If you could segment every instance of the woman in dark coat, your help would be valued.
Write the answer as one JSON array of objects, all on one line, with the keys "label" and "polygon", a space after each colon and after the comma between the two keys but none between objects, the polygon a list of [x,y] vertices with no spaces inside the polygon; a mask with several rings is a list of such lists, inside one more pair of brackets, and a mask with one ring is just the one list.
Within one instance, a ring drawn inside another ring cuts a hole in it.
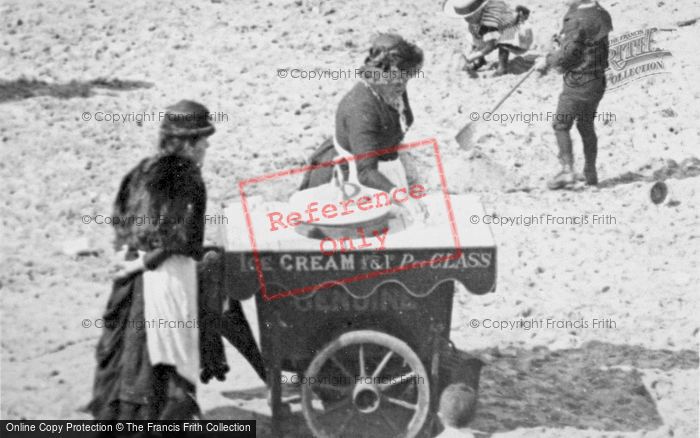
[{"label": "woman in dark coat", "polygon": [[199,336],[197,324],[197,285],[195,261],[202,257],[206,201],[206,192],[200,169],[208,143],[206,138],[214,133],[206,107],[194,102],[182,101],[168,109],[161,127],[161,137],[157,154],[140,162],[122,181],[114,206],[116,239],[115,247],[126,249],[125,261],[115,281],[104,317],[104,330],[97,348],[97,364],[93,392],[93,399],[87,409],[99,420],[156,419],[191,419],[199,412],[195,397],[196,380],[199,375]]},{"label": "woman in dark coat", "polygon": [[[335,120],[335,135],[320,146],[311,157],[311,165],[332,161],[339,155],[357,155],[389,148],[400,145],[407,130],[414,121],[406,90],[407,81],[416,74],[422,66],[423,54],[419,48],[395,34],[383,34],[375,39],[361,69],[363,77],[342,99],[337,109]],[[379,156],[372,156],[356,160],[357,176],[360,184],[390,193],[394,188],[407,186],[406,176],[397,151]],[[328,183],[332,177],[333,167],[324,167],[307,172],[300,188],[302,190]]]}]

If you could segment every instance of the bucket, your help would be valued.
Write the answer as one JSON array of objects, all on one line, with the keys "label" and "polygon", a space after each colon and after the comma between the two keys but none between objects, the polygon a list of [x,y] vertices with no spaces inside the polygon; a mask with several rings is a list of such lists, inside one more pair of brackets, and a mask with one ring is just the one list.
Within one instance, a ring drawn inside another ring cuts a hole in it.
[{"label": "bucket", "polygon": [[464,383],[476,392],[479,387],[480,371],[484,364],[482,360],[464,351],[457,349],[451,341],[445,341],[441,348],[440,357],[438,392],[440,395],[447,385],[454,383]]},{"label": "bucket", "polygon": [[446,341],[442,347],[440,352],[438,392],[440,399],[438,414],[445,426],[456,428],[461,428],[471,421],[474,415],[477,403],[480,372],[484,362],[478,358],[464,351],[457,349],[451,341]]}]

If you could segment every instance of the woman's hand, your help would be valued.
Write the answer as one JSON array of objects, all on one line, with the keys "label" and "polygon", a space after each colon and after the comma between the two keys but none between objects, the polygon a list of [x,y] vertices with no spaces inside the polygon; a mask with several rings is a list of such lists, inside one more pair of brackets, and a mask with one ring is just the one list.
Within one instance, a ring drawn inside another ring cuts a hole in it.
[{"label": "woman's hand", "polygon": [[483,52],[479,50],[472,52],[466,56],[466,60],[468,63],[472,63],[476,61],[484,56]]},{"label": "woman's hand", "polygon": [[141,271],[145,270],[143,259],[143,256],[140,252],[138,258],[133,260],[125,261],[126,250],[122,249],[116,253],[115,260],[113,265],[116,271],[113,277],[117,280],[121,280]]},{"label": "woman's hand", "polygon": [[538,58],[533,66],[535,70],[542,72],[546,70],[548,66],[547,62],[546,55],[543,55]]},{"label": "woman's hand", "polygon": [[119,280],[124,279],[132,275],[145,270],[145,267],[143,263],[143,259],[140,257],[137,259],[128,261],[124,261],[121,266],[118,266],[118,270],[115,274],[115,279]]},{"label": "woman's hand", "polygon": [[497,48],[497,43],[495,39],[493,39],[484,42],[479,48],[478,50],[474,50],[466,57],[468,62],[472,62],[478,59],[486,56]]},{"label": "woman's hand", "polygon": [[412,215],[413,214],[415,219],[421,222],[426,222],[429,216],[429,212],[426,204],[422,200],[416,199],[411,201],[411,207],[410,207]]},{"label": "woman's hand", "polygon": [[411,199],[404,203],[399,204],[399,209],[403,211],[407,215],[409,219],[409,223],[415,224],[416,223],[425,223],[429,215],[427,207],[423,201],[416,199]]}]

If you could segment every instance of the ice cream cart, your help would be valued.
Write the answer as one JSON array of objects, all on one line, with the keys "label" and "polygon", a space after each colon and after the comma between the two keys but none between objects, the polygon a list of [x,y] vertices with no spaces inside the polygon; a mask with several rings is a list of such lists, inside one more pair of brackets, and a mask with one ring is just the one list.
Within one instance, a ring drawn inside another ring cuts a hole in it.
[{"label": "ice cream cart", "polygon": [[221,245],[224,249],[224,288],[233,298],[242,299],[255,295],[259,323],[261,348],[266,364],[271,391],[273,429],[279,430],[282,417],[281,388],[281,371],[295,372],[301,385],[301,408],[308,427],[315,437],[414,437],[422,430],[435,412],[440,388],[440,350],[450,334],[455,281],[475,295],[493,292],[496,284],[496,249],[490,228],[479,220],[485,213],[477,196],[451,196],[441,193],[427,196],[422,200],[430,213],[430,220],[401,227],[394,227],[385,234],[360,230],[340,245],[340,240],[322,239],[302,235],[291,227],[270,231],[270,212],[283,211],[284,203],[252,201],[230,205],[223,212],[228,222],[222,226]]}]

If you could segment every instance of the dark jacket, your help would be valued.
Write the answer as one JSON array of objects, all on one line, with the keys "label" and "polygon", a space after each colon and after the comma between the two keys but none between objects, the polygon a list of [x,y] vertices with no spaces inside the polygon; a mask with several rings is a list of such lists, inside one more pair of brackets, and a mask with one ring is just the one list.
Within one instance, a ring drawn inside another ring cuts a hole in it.
[{"label": "dark jacket", "polygon": [[[146,251],[145,262],[147,268],[153,269],[174,253],[199,258],[202,252],[206,193],[199,169],[193,161],[175,155],[144,159],[123,178],[114,206],[114,226],[116,233],[115,247],[129,246],[131,258],[135,258],[138,250]],[[98,420],[134,419],[153,419],[159,417],[175,385],[156,384],[156,370],[149,360],[145,326],[134,323],[145,322],[143,276],[140,272],[113,282],[112,290],[103,319],[103,330],[97,348],[97,366],[94,377],[93,398],[87,408]],[[216,316],[202,308],[206,301],[200,298],[200,344],[201,367],[210,374],[214,374],[226,363],[220,336],[209,322]]]},{"label": "dark jacket", "polygon": [[200,260],[202,256],[206,205],[206,191],[200,170],[194,161],[178,156],[164,156],[145,159],[125,176],[121,184],[114,206],[114,226],[116,234],[115,246],[120,249],[124,244],[133,252],[139,250],[147,252],[144,262],[148,269],[153,269],[172,254],[180,254]]},{"label": "dark jacket", "polygon": [[564,17],[562,29],[559,36],[560,48],[547,56],[548,65],[553,66],[566,75],[580,76],[587,75],[598,77],[604,77],[604,73],[608,66],[608,57],[609,45],[608,34],[613,28],[610,14],[596,2],[590,6],[586,7],[575,5],[570,8]]},{"label": "dark jacket", "polygon": [[[402,128],[398,111],[375,95],[364,83],[358,82],[343,98],[337,107],[335,122],[335,134],[339,145],[354,155],[377,151],[400,145],[405,133]],[[394,186],[385,176],[378,171],[378,161],[383,160],[387,161],[398,158],[398,151],[379,156],[367,157],[356,161],[359,181],[366,186],[389,192]],[[324,167],[306,173],[300,189],[306,189],[330,182],[332,174],[332,167]],[[330,161],[337,157],[332,140],[326,140],[314,153],[311,158],[311,164],[318,164]],[[403,96],[405,122],[408,127],[413,123],[413,115],[405,92]]]}]

